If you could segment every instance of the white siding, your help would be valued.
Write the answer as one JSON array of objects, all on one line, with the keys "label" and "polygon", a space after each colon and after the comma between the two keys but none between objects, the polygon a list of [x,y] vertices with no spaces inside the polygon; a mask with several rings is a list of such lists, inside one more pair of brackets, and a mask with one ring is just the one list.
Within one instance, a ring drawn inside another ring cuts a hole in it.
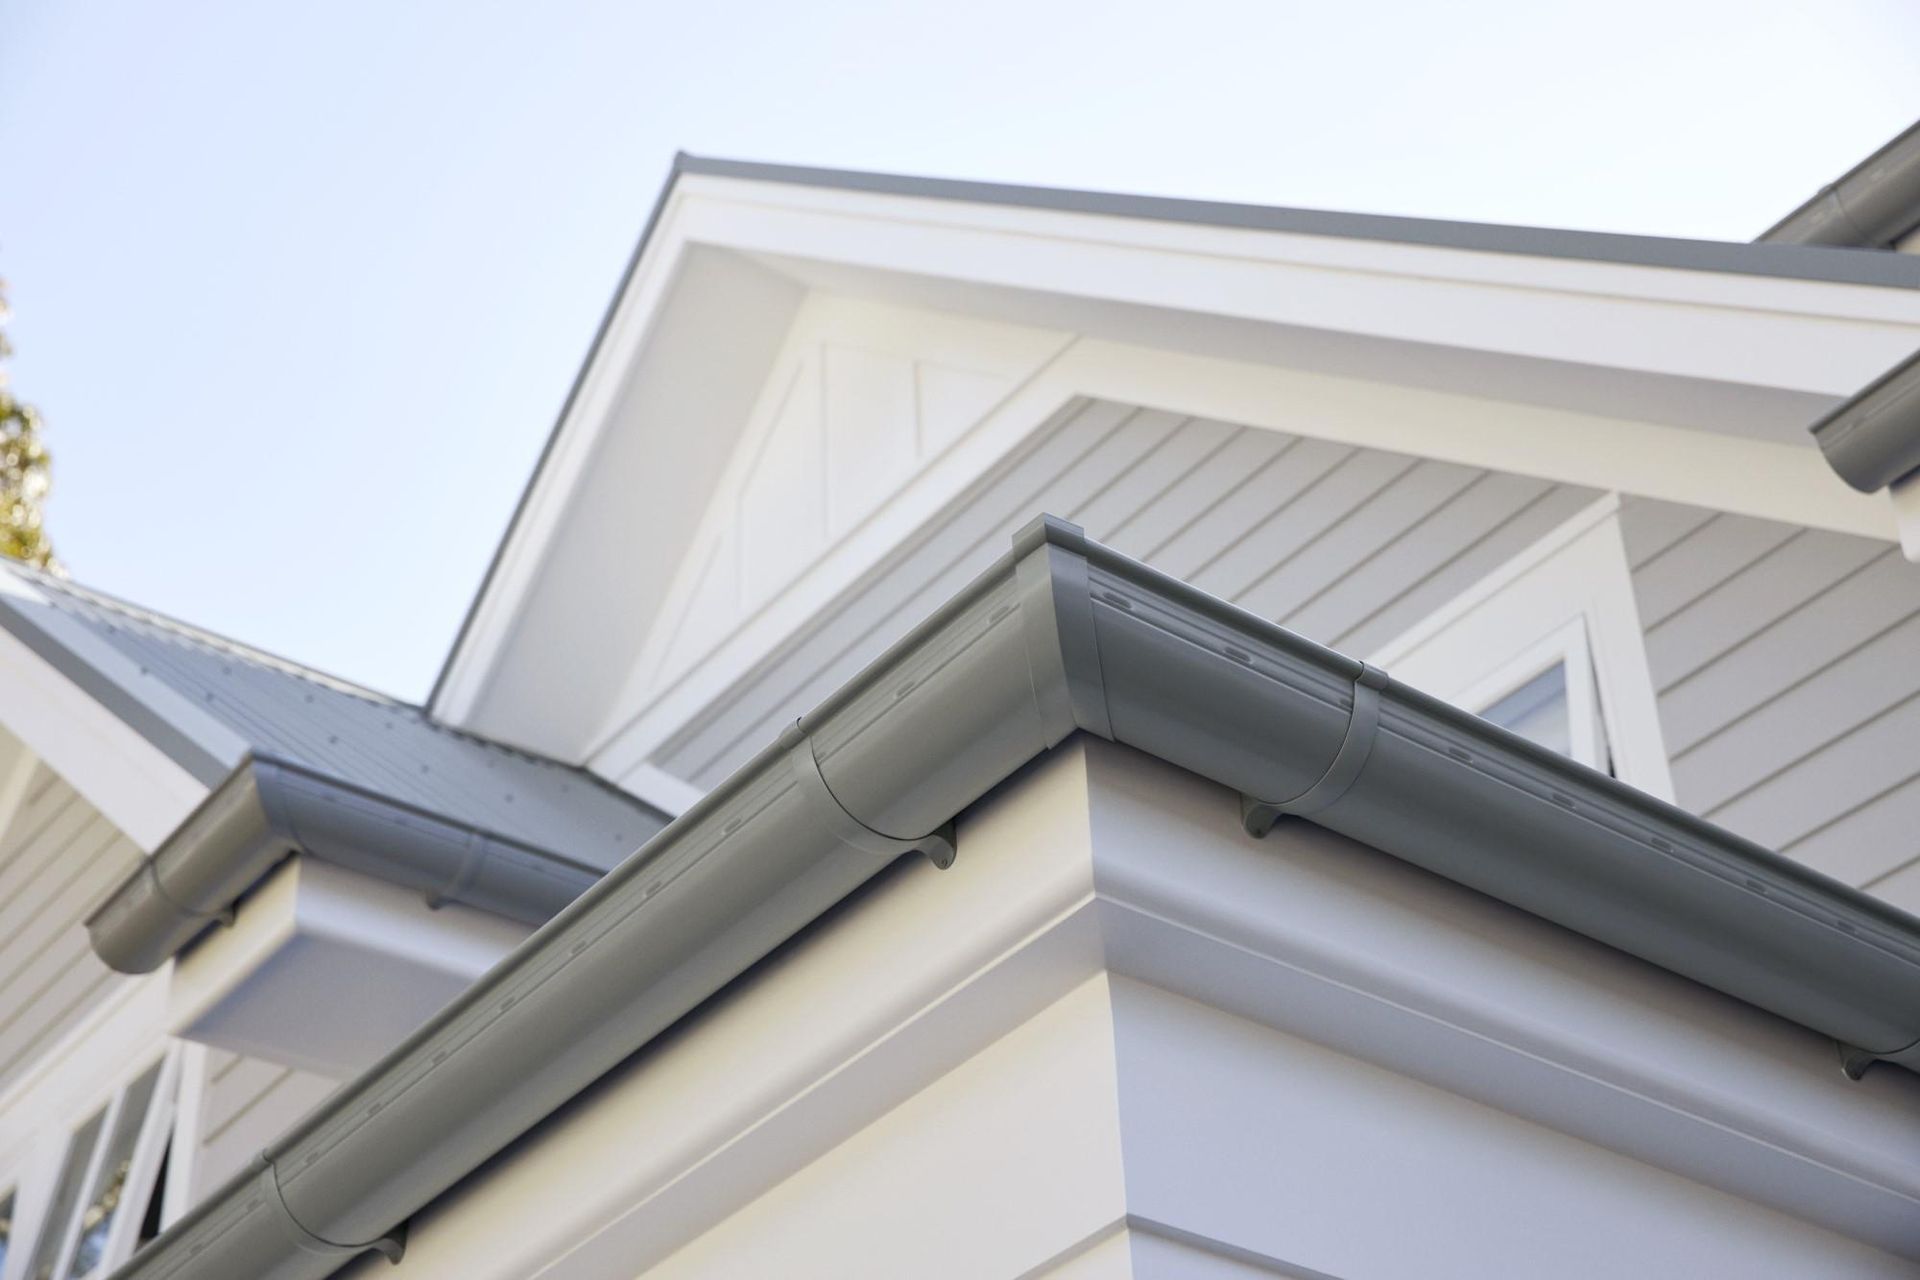
[{"label": "white siding", "polygon": [[1910,871],[1920,856],[1920,570],[1886,543],[1665,503],[1629,501],[1622,518],[1678,802],[1715,822],[1910,909],[1920,909],[1920,883]]},{"label": "white siding", "polygon": [[93,955],[81,920],[140,859],[135,845],[54,773],[38,765],[17,810],[0,818],[0,985],[0,1091],[13,1082],[54,1041],[126,979],[108,969]]},{"label": "white siding", "polygon": [[336,1088],[336,1082],[305,1072],[216,1049],[208,1051],[197,1150],[192,1166],[191,1199],[196,1202],[244,1167],[249,1160]]},{"label": "white siding", "polygon": [[1335,647],[1368,654],[1592,500],[1592,490],[1106,402],[1077,403],[894,555],[890,561],[665,745],[654,761],[670,773],[710,787],[954,592],[1004,550],[1009,534],[1043,510],[1075,521],[1104,542]]}]

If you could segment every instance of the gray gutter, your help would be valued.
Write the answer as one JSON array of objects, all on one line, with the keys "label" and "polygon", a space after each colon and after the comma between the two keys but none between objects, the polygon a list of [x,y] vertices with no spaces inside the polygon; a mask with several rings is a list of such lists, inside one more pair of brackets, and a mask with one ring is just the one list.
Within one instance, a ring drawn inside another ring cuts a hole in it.
[{"label": "gray gutter", "polygon": [[397,1254],[404,1221],[908,850],[947,856],[953,818],[1040,753],[1081,731],[1126,744],[1241,792],[1246,826],[1261,835],[1279,813],[1294,813],[1851,1045],[1853,1070],[1878,1057],[1920,1071],[1920,922],[1892,908],[1096,544],[1066,523],[1043,519],[1016,536],[1013,551],[565,910],[368,1072],[342,1089],[115,1274],[116,1280],[318,1280],[370,1247]]},{"label": "gray gutter", "polygon": [[1787,245],[1816,245],[1887,249],[1920,225],[1920,122],[1906,129],[1832,184],[1826,186],[1758,238],[1760,242]]},{"label": "gray gutter", "polygon": [[1793,243],[1750,244],[1328,211],[922,177],[704,157],[678,152],[574,379],[424,705],[437,707],[454,660],[470,636],[478,610],[495,580],[507,546],[513,540],[587,374],[600,357],[612,321],[681,176],[689,174],[879,194],[1350,239],[1373,240],[1477,251],[1900,288],[1920,288],[1920,256],[1864,255]]},{"label": "gray gutter", "polygon": [[1809,428],[1831,468],[1852,487],[1867,494],[1879,491],[1920,469],[1920,352],[1914,353]]},{"label": "gray gutter", "polygon": [[421,891],[432,904],[459,902],[528,924],[545,922],[600,878],[595,868],[569,857],[421,810],[282,760],[251,754],[123,881],[85,921],[94,951],[113,969],[132,974],[151,972],[214,924],[230,920],[236,902],[283,859],[298,852]]}]

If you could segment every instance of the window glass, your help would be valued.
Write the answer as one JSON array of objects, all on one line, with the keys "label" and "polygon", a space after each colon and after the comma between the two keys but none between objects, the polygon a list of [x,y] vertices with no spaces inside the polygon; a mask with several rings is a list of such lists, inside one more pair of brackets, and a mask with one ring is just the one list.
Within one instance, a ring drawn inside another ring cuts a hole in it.
[{"label": "window glass", "polygon": [[1573,755],[1566,663],[1558,662],[1485,708],[1480,714],[1483,718],[1539,745],[1564,755]]},{"label": "window glass", "polygon": [[162,1230],[165,1207],[165,1198],[171,1159],[172,1139],[169,1135],[168,1145],[163,1151],[161,1162],[150,1191],[135,1244],[136,1249],[159,1236]]},{"label": "window glass", "polygon": [[11,1240],[14,1211],[14,1194],[10,1191],[4,1198],[0,1198],[0,1276],[5,1274]]},{"label": "window glass", "polygon": [[71,1219],[79,1199],[83,1180],[105,1119],[104,1109],[93,1116],[70,1138],[48,1211],[44,1216],[27,1275],[30,1280],[52,1280]]},{"label": "window glass", "polygon": [[94,1172],[93,1185],[81,1215],[79,1235],[68,1274],[75,1279],[88,1275],[103,1262],[115,1218],[124,1196],[136,1145],[162,1068],[157,1062],[127,1088],[113,1126],[111,1137]]}]

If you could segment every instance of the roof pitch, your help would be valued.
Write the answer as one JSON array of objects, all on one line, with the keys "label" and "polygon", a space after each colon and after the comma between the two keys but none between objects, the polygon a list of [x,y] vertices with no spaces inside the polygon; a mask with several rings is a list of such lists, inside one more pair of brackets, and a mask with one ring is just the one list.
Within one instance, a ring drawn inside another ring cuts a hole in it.
[{"label": "roof pitch", "polygon": [[27,589],[0,592],[0,624],[209,787],[220,783],[248,753],[281,759],[338,782],[579,860],[605,871],[661,830],[669,818],[586,771],[451,728],[419,708],[32,570],[10,565],[5,570]]}]

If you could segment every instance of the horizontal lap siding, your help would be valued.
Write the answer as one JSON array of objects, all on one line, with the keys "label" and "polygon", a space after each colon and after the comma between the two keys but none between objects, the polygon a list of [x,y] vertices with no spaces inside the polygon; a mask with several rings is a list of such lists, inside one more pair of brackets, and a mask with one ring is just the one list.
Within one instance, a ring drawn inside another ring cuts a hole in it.
[{"label": "horizontal lap siding", "polygon": [[125,979],[107,969],[92,953],[82,921],[113,885],[138,863],[139,851],[107,819],[43,766],[28,788],[25,799],[0,832],[0,1090],[15,1080],[34,1060]]},{"label": "horizontal lap siding", "polygon": [[1910,909],[1920,909],[1920,880],[1910,870],[1920,858],[1920,571],[1887,543],[1669,504],[1635,500],[1624,506],[1623,523],[1678,800],[1685,808],[1839,878],[1882,894]]},{"label": "horizontal lap siding", "polygon": [[1105,543],[1341,649],[1362,655],[1373,651],[1598,496],[1590,490],[1105,402],[1074,405],[892,558],[863,587],[836,604],[665,746],[655,763],[704,787],[713,785],[967,582],[1005,548],[1010,534],[1042,510],[1076,521]]},{"label": "horizontal lap siding", "polygon": [[247,1162],[333,1091],[337,1082],[295,1069],[216,1049],[207,1056],[197,1159],[193,1163],[191,1197],[195,1202],[246,1166]]}]

